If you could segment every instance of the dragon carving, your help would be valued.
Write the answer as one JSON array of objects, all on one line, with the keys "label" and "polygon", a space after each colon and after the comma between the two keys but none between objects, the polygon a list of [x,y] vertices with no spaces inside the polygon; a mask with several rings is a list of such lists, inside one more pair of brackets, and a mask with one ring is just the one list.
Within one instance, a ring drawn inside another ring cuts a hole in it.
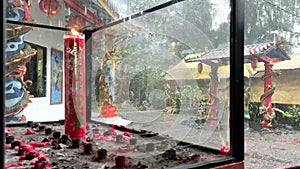
[{"label": "dragon carving", "polygon": [[[5,66],[6,70],[5,77],[6,75],[5,86],[5,113],[6,121],[18,121],[22,122],[26,121],[26,117],[22,114],[22,112],[27,106],[30,101],[31,96],[28,90],[28,86],[32,83],[29,81],[24,82],[22,77],[25,75],[27,70],[25,64],[36,54],[36,50],[32,49],[30,45],[26,44],[24,41],[24,34],[33,29],[28,26],[11,24],[7,24],[6,29],[6,42],[5,53],[6,61]],[[6,20],[25,22],[30,22],[29,8],[31,4],[31,0],[7,0],[6,12],[5,16]]]}]

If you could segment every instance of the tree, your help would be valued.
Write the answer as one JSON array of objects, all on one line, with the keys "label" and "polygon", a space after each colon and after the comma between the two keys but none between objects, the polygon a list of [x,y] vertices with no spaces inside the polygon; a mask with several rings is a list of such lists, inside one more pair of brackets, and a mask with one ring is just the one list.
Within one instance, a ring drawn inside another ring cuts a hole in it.
[{"label": "tree", "polygon": [[[261,43],[268,41],[274,41],[274,35],[277,41],[279,38],[278,36],[283,36],[288,44],[287,48],[289,51],[292,47],[296,47],[296,44],[293,44],[293,39],[300,35],[293,30],[296,20],[297,16],[296,11],[295,0],[275,0],[271,1],[267,0],[247,0],[245,4],[245,44]],[[274,33],[278,33],[277,37]]]}]

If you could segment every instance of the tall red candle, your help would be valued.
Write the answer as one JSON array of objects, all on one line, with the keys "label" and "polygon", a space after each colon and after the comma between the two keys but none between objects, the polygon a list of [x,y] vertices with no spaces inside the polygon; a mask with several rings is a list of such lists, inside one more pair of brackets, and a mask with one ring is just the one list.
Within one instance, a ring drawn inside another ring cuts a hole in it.
[{"label": "tall red candle", "polygon": [[72,139],[79,138],[84,138],[86,133],[86,91],[85,68],[85,41],[84,36],[79,35],[77,36],[68,36],[64,37],[64,52],[65,62],[64,66],[65,72],[65,134],[68,134]]}]

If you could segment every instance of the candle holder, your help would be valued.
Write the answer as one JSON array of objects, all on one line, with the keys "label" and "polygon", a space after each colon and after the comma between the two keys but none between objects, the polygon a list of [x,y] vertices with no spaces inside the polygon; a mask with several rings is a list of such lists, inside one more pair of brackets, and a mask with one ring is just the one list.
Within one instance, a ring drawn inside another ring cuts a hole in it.
[{"label": "candle holder", "polygon": [[107,155],[107,150],[102,148],[97,150],[98,160],[102,161],[106,159]]},{"label": "candle holder", "polygon": [[116,136],[116,143],[123,143],[123,135],[120,134]]},{"label": "candle holder", "polygon": [[11,144],[14,140],[14,136],[7,136],[6,138],[6,142],[4,143],[8,144]]},{"label": "candle holder", "polygon": [[74,139],[72,140],[72,144],[71,148],[79,148],[80,146],[81,139]]},{"label": "candle holder", "polygon": [[92,143],[88,142],[84,144],[83,143],[84,149],[84,154],[90,155],[93,151],[93,147]]},{"label": "candle holder", "polygon": [[62,144],[68,145],[68,144],[72,143],[72,141],[70,137],[68,136],[70,135],[65,134],[61,136],[61,140]]},{"label": "candle holder", "polygon": [[55,139],[59,139],[61,136],[61,132],[57,131],[56,130],[53,134],[53,138]]},{"label": "candle holder", "polygon": [[18,152],[17,155],[20,156],[24,154],[25,152],[25,146],[19,146]]},{"label": "candle holder", "polygon": [[52,128],[46,128],[45,131],[45,135],[49,135],[52,134]]},{"label": "candle holder", "polygon": [[126,157],[124,156],[118,156],[115,158],[115,162],[116,168],[118,168],[122,169],[126,167]]},{"label": "candle holder", "polygon": [[40,125],[39,127],[38,125],[39,132],[45,131],[46,127],[45,125]]},{"label": "candle holder", "polygon": [[25,154],[25,160],[31,160],[35,158],[36,152],[29,152]]},{"label": "candle holder", "polygon": [[10,149],[14,149],[16,147],[20,146],[20,142],[18,141],[13,141],[11,144],[11,145]]},{"label": "candle holder", "polygon": [[177,159],[176,154],[176,150],[174,149],[170,149],[166,151],[162,154],[162,156],[163,158],[173,160]]},{"label": "candle holder", "polygon": [[130,138],[129,140],[129,144],[132,145],[136,145],[137,143],[137,139],[135,138]]}]

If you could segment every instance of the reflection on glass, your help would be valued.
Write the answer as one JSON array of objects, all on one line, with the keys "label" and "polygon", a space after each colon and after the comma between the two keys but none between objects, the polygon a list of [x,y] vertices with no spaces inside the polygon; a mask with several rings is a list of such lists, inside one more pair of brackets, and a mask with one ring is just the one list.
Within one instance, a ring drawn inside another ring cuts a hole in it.
[{"label": "reflection on glass", "polygon": [[[94,44],[93,53],[93,71],[94,88],[92,94],[92,120],[110,123],[112,118],[118,119],[131,128],[151,131],[170,138],[216,149],[220,149],[221,145],[228,146],[229,138],[229,128],[228,124],[229,106],[229,31],[228,15],[224,15],[220,18],[215,18],[209,14],[205,15],[196,12],[199,6],[205,10],[197,1],[190,1],[176,4],[152,13],[128,21],[93,33]],[[213,9],[212,4],[206,2],[206,11]],[[228,7],[223,12],[228,14],[229,8],[229,2],[223,1]],[[220,33],[215,33],[214,29],[218,29]],[[218,40],[214,39],[217,35]]]},{"label": "reflection on glass", "polygon": [[47,53],[46,47],[41,46],[36,44],[32,44],[28,42],[25,43],[29,43],[31,47],[37,51],[35,56],[26,64],[26,69],[27,69],[26,73],[23,78],[24,81],[29,83],[31,84],[27,87],[30,93],[33,97],[46,97],[46,59]]}]

